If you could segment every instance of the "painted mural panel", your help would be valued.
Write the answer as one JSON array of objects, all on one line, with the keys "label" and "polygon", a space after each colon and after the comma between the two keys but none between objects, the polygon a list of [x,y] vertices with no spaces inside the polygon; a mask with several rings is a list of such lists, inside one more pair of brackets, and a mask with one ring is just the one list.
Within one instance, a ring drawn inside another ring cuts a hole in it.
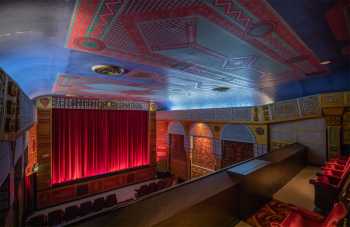
[{"label": "painted mural panel", "polygon": [[222,141],[222,155],[223,153],[222,162],[222,167],[226,167],[238,162],[240,162],[254,157],[254,144],[250,143],[237,142],[231,141]]},{"label": "painted mural panel", "polygon": [[213,145],[212,140],[211,138],[201,137],[193,137],[192,161],[191,169],[192,171],[192,177],[200,175],[206,173],[206,174],[211,172],[215,170],[216,168],[216,160],[215,156],[213,152]]}]

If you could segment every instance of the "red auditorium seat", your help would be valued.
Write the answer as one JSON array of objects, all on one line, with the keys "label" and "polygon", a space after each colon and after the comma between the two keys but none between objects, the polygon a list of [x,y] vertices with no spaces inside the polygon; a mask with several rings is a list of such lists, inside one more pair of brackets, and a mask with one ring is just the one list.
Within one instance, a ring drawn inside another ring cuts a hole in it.
[{"label": "red auditorium seat", "polygon": [[26,224],[28,226],[47,226],[47,216],[43,214],[39,215],[37,215],[29,219]]},{"label": "red auditorium seat", "polygon": [[[350,168],[350,158],[345,159],[340,159],[346,162],[345,165],[341,165],[327,164],[323,167],[321,173],[317,173],[317,177],[314,179],[310,179],[310,183],[314,185],[315,191],[315,203],[316,207],[324,211],[328,211],[332,208],[332,204],[334,204],[337,200],[338,195],[348,177]],[[334,162],[335,160],[331,160]]]},{"label": "red auditorium seat", "polygon": [[157,190],[161,190],[165,188],[166,186],[166,182],[162,180],[160,181],[158,181],[157,184]]},{"label": "red auditorium seat", "polygon": [[105,207],[111,207],[117,204],[117,198],[115,194],[111,194],[107,196],[105,200]]},{"label": "red auditorium seat", "polygon": [[295,210],[290,213],[281,223],[271,223],[271,227],[336,227],[339,222],[346,216],[348,211],[343,203],[341,202],[335,204],[333,208],[326,218],[314,212],[299,208],[294,208]]},{"label": "red auditorium seat", "polygon": [[65,209],[64,220],[66,221],[70,221],[76,218],[79,214],[79,207],[76,205],[72,205],[74,206],[70,206]]},{"label": "red auditorium seat", "polygon": [[142,185],[140,188],[135,190],[136,192],[136,197],[141,197],[148,194],[149,189],[148,185]]},{"label": "red auditorium seat", "polygon": [[90,201],[85,202],[80,204],[79,212],[79,216],[84,216],[90,213],[91,211],[92,213],[92,202]]},{"label": "red auditorium seat", "polygon": [[157,184],[154,182],[148,185],[149,189],[149,193],[152,193],[157,191]]},{"label": "red auditorium seat", "polygon": [[54,226],[58,225],[62,223],[64,219],[64,211],[62,210],[57,210],[53,211],[49,213],[48,214],[48,225],[50,226]]},{"label": "red auditorium seat", "polygon": [[92,207],[92,210],[95,212],[102,210],[104,207],[105,201],[103,197],[95,199]]}]

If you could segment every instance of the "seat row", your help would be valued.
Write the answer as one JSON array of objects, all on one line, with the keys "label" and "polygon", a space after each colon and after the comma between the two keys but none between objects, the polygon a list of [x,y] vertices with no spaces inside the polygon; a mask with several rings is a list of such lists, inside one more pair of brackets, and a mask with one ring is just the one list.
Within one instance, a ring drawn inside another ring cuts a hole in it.
[{"label": "seat row", "polygon": [[36,215],[30,218],[26,223],[27,226],[53,226],[60,225],[65,222],[68,222],[80,217],[83,217],[89,214],[100,211],[103,209],[111,207],[117,204],[117,198],[115,194],[111,194],[105,197],[96,198],[92,201],[86,201],[76,205],[69,206],[64,209],[59,209],[52,211],[47,214],[42,214]]},{"label": "seat row", "polygon": [[149,184],[142,185],[140,188],[136,189],[135,190],[135,197],[138,198],[152,193],[163,189],[171,186],[172,184],[173,179],[171,178],[167,178],[165,179],[160,180],[157,182],[153,182]]},{"label": "seat row", "polygon": [[339,157],[333,159],[329,161],[321,168],[321,172],[317,173],[315,178],[311,179],[310,182],[314,187],[314,195],[315,201],[314,199],[315,206],[319,209],[324,212],[329,212],[332,208],[333,204],[338,201],[338,196],[343,186],[349,175],[350,167],[350,157]]}]

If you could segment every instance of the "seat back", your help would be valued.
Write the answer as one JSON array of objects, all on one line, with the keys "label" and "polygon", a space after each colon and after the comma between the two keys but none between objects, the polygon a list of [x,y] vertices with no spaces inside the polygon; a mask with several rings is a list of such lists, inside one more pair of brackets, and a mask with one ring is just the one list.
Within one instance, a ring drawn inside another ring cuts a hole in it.
[{"label": "seat back", "polygon": [[116,194],[111,194],[107,196],[105,202],[105,207],[111,207],[117,204],[117,199]]},{"label": "seat back", "polygon": [[57,210],[53,211],[49,213],[48,214],[48,224],[49,226],[53,226],[61,224],[63,222],[64,212],[65,211],[60,210]]},{"label": "seat back", "polygon": [[347,214],[347,209],[344,204],[345,203],[339,202],[335,204],[331,211],[328,215],[324,221],[322,225],[324,227],[332,227],[337,226],[337,225]]},{"label": "seat back", "polygon": [[65,213],[64,217],[65,221],[70,221],[76,218],[79,214],[79,207],[77,205],[73,205],[65,208]]}]

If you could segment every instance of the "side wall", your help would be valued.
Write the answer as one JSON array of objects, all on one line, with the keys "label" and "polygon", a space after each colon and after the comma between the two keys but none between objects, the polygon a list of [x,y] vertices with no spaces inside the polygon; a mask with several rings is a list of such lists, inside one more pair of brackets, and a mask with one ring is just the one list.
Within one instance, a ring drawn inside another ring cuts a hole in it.
[{"label": "side wall", "polygon": [[0,226],[21,226],[22,216],[25,209],[25,189],[24,185],[25,177],[25,165],[27,161],[27,156],[26,156],[28,140],[28,136],[27,132],[34,122],[34,106],[32,100],[26,96],[17,84],[0,67]]},{"label": "side wall", "polygon": [[316,165],[322,165],[326,159],[326,149],[327,145],[326,140],[326,123],[324,119],[310,119],[308,120],[298,121],[275,124],[270,125],[270,136],[271,150],[275,150],[281,148],[287,144],[298,143],[302,144],[307,147],[308,151],[308,159],[309,163]]},{"label": "side wall", "polygon": [[[345,92],[327,93],[303,97],[274,103],[261,106],[249,107],[227,108],[197,109],[166,111],[161,111],[157,112],[157,124],[168,124],[175,121],[181,122],[187,128],[196,123],[205,123],[211,128],[214,136],[214,142],[213,151],[220,159],[221,151],[220,133],[225,124],[238,124],[248,126],[256,138],[255,150],[257,155],[282,147],[287,144],[298,142],[306,146],[309,150],[308,160],[311,164],[320,165],[326,160],[338,155],[350,154],[350,91]],[[167,154],[167,134],[159,133],[158,135],[163,138],[163,154]],[[192,149],[185,149],[190,153]]]}]

